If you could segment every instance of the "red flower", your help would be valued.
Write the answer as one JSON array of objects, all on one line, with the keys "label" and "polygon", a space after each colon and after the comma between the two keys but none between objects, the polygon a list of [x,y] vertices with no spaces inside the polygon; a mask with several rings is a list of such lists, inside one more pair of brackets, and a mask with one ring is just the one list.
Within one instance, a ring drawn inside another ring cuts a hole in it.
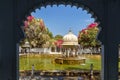
[{"label": "red flower", "polygon": [[64,43],[63,42],[63,40],[58,40],[57,42],[60,44]]},{"label": "red flower", "polygon": [[24,21],[24,25],[26,29],[28,26],[28,21]]},{"label": "red flower", "polygon": [[87,29],[83,29],[82,32],[82,33],[87,34]]},{"label": "red flower", "polygon": [[93,28],[99,25],[96,23],[90,23],[92,24],[88,25],[87,29]]},{"label": "red flower", "polygon": [[56,46],[60,48],[62,47],[63,40],[57,40],[55,43]]},{"label": "red flower", "polygon": [[34,18],[33,16],[28,16],[27,19],[30,23]]},{"label": "red flower", "polygon": [[85,32],[86,29],[82,29],[82,32]]}]

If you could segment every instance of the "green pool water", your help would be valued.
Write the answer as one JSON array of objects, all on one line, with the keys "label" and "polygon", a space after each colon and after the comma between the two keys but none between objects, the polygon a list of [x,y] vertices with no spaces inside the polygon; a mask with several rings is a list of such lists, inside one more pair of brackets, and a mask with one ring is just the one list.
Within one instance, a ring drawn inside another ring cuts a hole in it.
[{"label": "green pool water", "polygon": [[32,68],[33,63],[34,65],[35,70],[88,70],[90,69],[90,65],[93,64],[93,69],[96,70],[101,70],[101,59],[100,55],[95,56],[97,55],[87,55],[85,56],[86,60],[86,61],[85,65],[79,65],[81,64],[77,65],[70,65],[60,64],[56,64],[55,65],[54,60],[56,57],[60,57],[57,55],[51,55],[53,56],[49,55],[36,55],[30,54],[28,55],[20,56],[19,61],[19,70],[31,70]]}]

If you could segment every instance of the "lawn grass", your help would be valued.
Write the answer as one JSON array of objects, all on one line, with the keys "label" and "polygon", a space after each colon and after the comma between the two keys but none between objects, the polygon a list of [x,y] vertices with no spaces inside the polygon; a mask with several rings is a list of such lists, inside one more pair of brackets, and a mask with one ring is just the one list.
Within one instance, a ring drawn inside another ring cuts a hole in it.
[{"label": "lawn grass", "polygon": [[34,55],[36,54],[27,54],[29,55],[20,56],[19,64],[19,68],[20,72],[22,70],[30,70],[32,69],[32,65],[34,64],[35,70],[90,70],[90,65],[92,64],[94,65],[93,69],[96,70],[101,70],[101,56],[99,55],[90,55],[88,54],[89,55],[84,55],[86,59],[86,64],[84,65],[79,65],[81,64],[77,65],[70,65],[60,64],[56,64],[55,65],[54,60],[56,57],[60,57],[60,55],[50,55],[48,54],[44,55],[46,54],[39,55],[41,54]]}]

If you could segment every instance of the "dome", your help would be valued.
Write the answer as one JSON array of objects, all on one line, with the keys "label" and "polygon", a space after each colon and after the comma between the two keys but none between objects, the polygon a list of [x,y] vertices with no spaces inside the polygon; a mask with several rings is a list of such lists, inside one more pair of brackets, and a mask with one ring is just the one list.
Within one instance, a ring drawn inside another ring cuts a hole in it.
[{"label": "dome", "polygon": [[63,41],[63,45],[78,45],[78,40],[77,36],[73,34],[71,30],[70,29],[69,33],[64,36],[63,39],[64,43]]}]

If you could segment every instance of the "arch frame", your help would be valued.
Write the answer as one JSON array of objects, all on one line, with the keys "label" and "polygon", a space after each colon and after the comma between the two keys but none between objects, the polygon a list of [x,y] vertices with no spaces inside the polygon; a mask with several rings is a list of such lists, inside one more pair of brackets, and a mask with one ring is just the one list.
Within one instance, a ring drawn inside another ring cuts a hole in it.
[{"label": "arch frame", "polygon": [[[23,27],[18,27],[25,24],[22,23],[24,23],[24,19],[25,21],[28,15],[29,17],[31,14],[31,12],[35,12],[36,9],[40,9],[41,7],[45,7],[45,9],[47,5],[50,5],[52,7],[53,5],[57,5],[58,6],[62,4],[63,5],[68,6],[66,5],[71,5],[71,7],[74,6],[76,6],[76,8],[82,8],[82,9],[87,11],[88,14],[91,14],[91,17],[95,19],[95,22],[99,23],[99,25],[102,20],[101,15],[99,12],[100,9],[102,14],[104,13],[102,13],[103,11],[103,7],[102,9],[103,5],[102,7],[102,2],[98,0],[91,0],[93,1],[85,0],[37,0],[34,2],[30,0],[25,2],[24,0],[24,4],[25,5],[21,4],[18,3],[22,2],[22,0],[20,1],[16,2],[20,5],[18,5],[18,9],[17,9],[18,11],[17,10],[18,15],[21,15],[17,17],[18,21],[17,19],[18,22],[17,23],[19,26],[17,27],[21,28],[18,32],[19,32],[19,35],[16,36],[18,36],[21,35],[18,40],[18,42],[24,37],[23,30],[21,30],[22,28]],[[24,6],[24,7],[23,11],[22,9],[20,9],[19,10],[20,6]],[[99,5],[96,4],[100,3],[99,4]],[[98,7],[97,9],[95,8]],[[100,27],[102,27],[101,25]]]},{"label": "arch frame", "polygon": [[[18,62],[19,56],[17,50],[18,52],[18,44],[21,38],[22,39],[24,37],[24,33],[23,33],[21,25],[23,25],[23,22],[26,18],[26,16],[30,15],[30,12],[41,6],[44,6],[45,3],[48,2],[52,3],[54,1],[58,3],[58,2],[62,1],[66,3],[68,0],[34,0],[36,1],[30,0],[1,0],[0,6],[0,10],[2,11],[0,14],[0,36],[3,38],[0,38],[0,79],[3,80],[17,80],[19,79],[18,68]],[[102,43],[102,75],[101,80],[118,80],[118,45],[120,42],[120,36],[117,34],[120,34],[120,21],[119,23],[120,15],[120,0],[79,0],[69,0],[72,4],[71,5],[75,4],[73,3],[77,3],[79,4],[78,7],[81,4],[85,5],[87,7],[95,13],[99,19],[100,21],[100,27],[102,28],[99,34],[99,39]]]}]

